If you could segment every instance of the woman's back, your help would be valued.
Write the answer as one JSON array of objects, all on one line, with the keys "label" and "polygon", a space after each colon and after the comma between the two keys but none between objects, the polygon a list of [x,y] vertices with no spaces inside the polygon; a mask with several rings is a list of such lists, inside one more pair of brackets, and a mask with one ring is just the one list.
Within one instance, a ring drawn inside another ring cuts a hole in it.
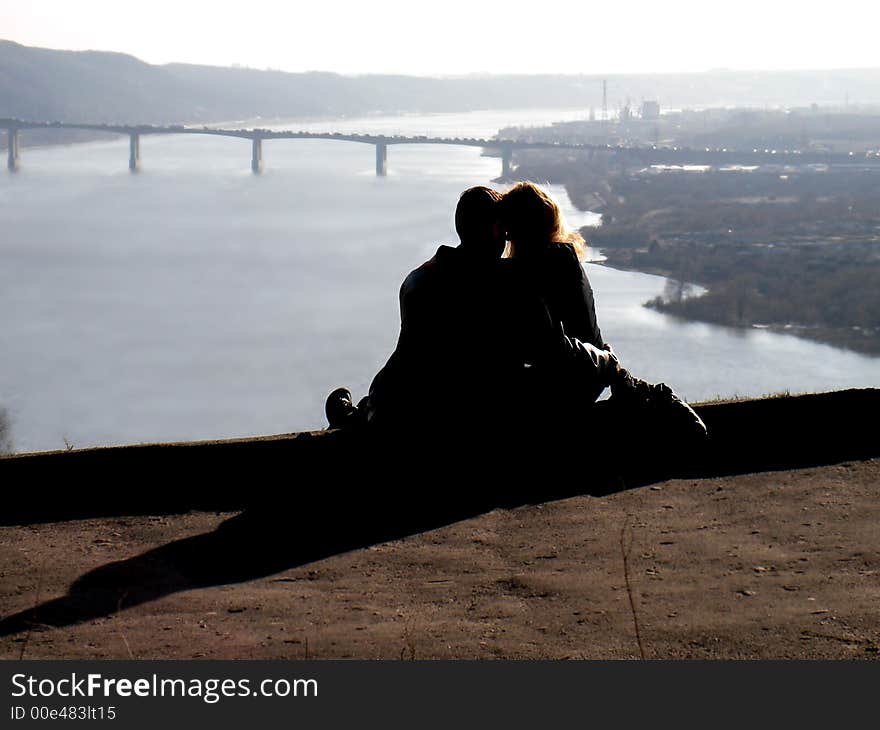
[{"label": "woman's back", "polygon": [[552,318],[562,324],[566,335],[599,347],[603,344],[601,332],[597,322],[593,292],[587,276],[573,246],[567,243],[548,243],[531,247],[527,254],[515,257],[513,261],[519,270],[519,274],[531,291],[543,300]]},{"label": "woman's back", "polygon": [[505,227],[510,245],[510,253],[531,289],[544,301],[553,319],[561,323],[567,335],[598,347],[602,346],[602,337],[597,323],[592,289],[580,261],[580,255],[585,249],[585,242],[580,234],[567,228],[558,205],[551,195],[534,183],[520,182],[502,196],[502,223]]}]

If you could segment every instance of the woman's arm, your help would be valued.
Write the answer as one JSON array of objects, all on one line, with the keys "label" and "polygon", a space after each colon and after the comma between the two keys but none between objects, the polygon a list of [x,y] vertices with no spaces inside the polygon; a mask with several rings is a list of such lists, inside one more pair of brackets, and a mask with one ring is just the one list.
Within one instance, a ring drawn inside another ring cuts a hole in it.
[{"label": "woman's arm", "polygon": [[597,320],[593,291],[585,271],[573,249],[567,245],[558,245],[566,253],[558,255],[560,268],[559,277],[554,277],[558,283],[553,287],[558,310],[557,314],[563,325],[566,334],[600,348],[603,346],[603,339]]}]

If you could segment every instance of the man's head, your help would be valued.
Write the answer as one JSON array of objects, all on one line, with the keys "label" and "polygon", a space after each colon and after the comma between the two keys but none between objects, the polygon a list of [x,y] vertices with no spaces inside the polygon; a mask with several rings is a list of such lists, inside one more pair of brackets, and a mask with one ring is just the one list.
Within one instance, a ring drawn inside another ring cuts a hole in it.
[{"label": "man's head", "polygon": [[500,193],[486,186],[477,186],[465,190],[460,196],[455,215],[455,227],[463,247],[472,252],[488,258],[497,258],[502,255],[505,245],[505,234],[500,222]]}]

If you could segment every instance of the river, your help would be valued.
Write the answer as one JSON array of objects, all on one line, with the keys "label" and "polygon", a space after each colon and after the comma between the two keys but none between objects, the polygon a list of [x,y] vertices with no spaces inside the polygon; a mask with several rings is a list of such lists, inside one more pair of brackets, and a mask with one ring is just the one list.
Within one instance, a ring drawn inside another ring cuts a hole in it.
[{"label": "river", "polygon": [[[324,395],[343,383],[360,396],[395,344],[398,324],[397,288],[406,273],[431,255],[439,242],[455,243],[452,214],[459,192],[470,185],[487,184],[501,172],[499,159],[481,157],[479,149],[438,146],[389,147],[389,176],[376,178],[372,146],[320,140],[264,142],[265,174],[252,176],[248,141],[215,137],[179,136],[141,139],[142,171],[134,176],[127,171],[128,140],[24,149],[19,174],[0,174],[0,358],[0,405],[8,411],[16,451],[269,434],[322,427]],[[880,385],[880,360],[784,335],[684,322],[640,306],[663,290],[664,278],[588,264],[603,333],[629,368],[646,379],[667,381],[689,400]],[[509,124],[535,124],[585,116],[570,110],[523,111],[377,117],[284,124],[284,128],[457,136],[488,136]],[[554,191],[574,226],[596,219],[574,210],[559,188]]]}]

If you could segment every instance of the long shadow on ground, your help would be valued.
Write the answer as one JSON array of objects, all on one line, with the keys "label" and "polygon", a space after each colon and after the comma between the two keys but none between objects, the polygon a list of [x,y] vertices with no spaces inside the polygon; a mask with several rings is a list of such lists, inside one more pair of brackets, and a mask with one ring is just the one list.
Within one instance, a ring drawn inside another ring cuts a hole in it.
[{"label": "long shadow on ground", "polygon": [[208,586],[244,582],[287,570],[344,552],[411,535],[481,514],[498,506],[513,506],[511,500],[494,498],[485,480],[482,498],[452,488],[446,496],[420,492],[425,482],[410,485],[409,494],[397,489],[393,494],[329,495],[325,493],[299,500],[250,510],[222,522],[214,531],[176,540],[126,560],[110,563],[84,574],[71,585],[66,595],[0,620],[0,636],[7,636],[41,626],[61,627],[92,620],[178,592]]},{"label": "long shadow on ground", "polygon": [[[714,405],[698,409],[713,437],[699,449],[686,448],[673,455],[652,453],[645,440],[633,440],[624,426],[609,435],[606,452],[581,433],[567,440],[553,433],[542,440],[514,445],[472,433],[455,443],[373,445],[339,431],[239,442],[94,450],[80,456],[60,454],[0,460],[0,475],[23,479],[52,476],[57,480],[49,500],[16,489],[4,509],[3,522],[108,514],[179,512],[188,509],[250,509],[208,533],[177,540],[137,556],[92,570],[74,581],[66,595],[0,620],[0,637],[41,626],[66,626],[105,616],[184,590],[256,579],[354,549],[414,534],[501,508],[585,494],[606,494],[674,476],[701,477],[826,464],[879,455],[880,443],[856,416],[880,408],[880,390],[854,390],[835,393]],[[73,495],[61,486],[94,471],[95,492]]]}]

